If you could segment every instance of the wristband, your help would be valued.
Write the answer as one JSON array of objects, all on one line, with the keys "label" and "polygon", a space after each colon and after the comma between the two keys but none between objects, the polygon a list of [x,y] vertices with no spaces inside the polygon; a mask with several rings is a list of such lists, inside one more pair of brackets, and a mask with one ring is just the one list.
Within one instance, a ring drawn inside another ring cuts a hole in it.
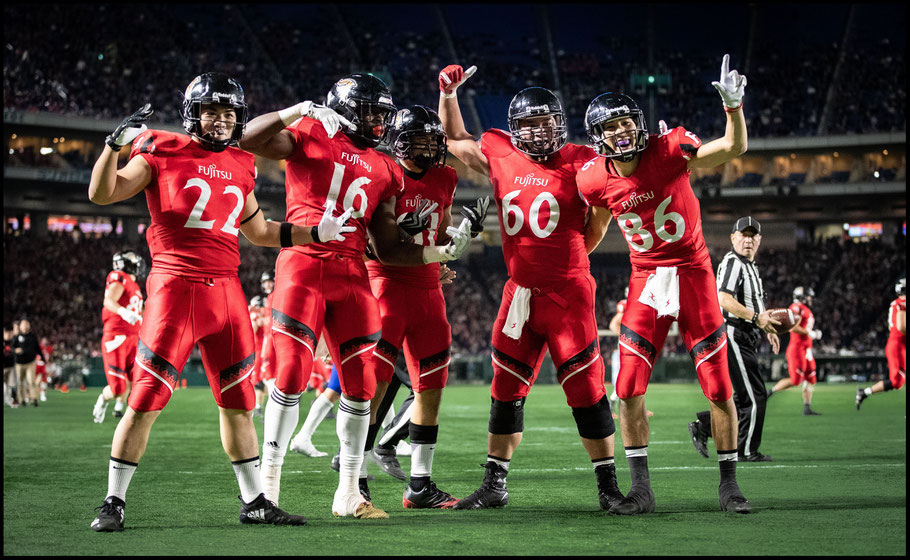
[{"label": "wristband", "polygon": [[320,243],[322,242],[319,237],[318,232],[318,226],[312,226],[311,231],[311,235],[313,239],[314,243]]},{"label": "wristband", "polygon": [[733,108],[728,108],[730,107],[724,106],[724,108],[725,112],[730,113],[732,113],[738,111],[742,109],[742,103],[740,103],[737,107]]},{"label": "wristband", "polygon": [[291,231],[294,224],[287,222],[282,222],[280,226],[280,243],[281,247],[290,247],[293,245],[292,240],[292,235]]},{"label": "wristband", "polygon": [[457,95],[456,90],[449,94],[448,94],[443,91],[440,92],[441,97],[447,99],[451,99],[457,97]]},{"label": "wristband", "polygon": [[752,323],[757,324],[757,320],[759,316],[759,314],[756,310],[751,320]]}]

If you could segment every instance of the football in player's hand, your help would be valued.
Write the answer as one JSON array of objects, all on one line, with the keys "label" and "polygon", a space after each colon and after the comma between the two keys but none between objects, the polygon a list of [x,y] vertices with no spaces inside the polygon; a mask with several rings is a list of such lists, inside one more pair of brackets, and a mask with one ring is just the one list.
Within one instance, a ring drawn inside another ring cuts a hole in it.
[{"label": "football in player's hand", "polygon": [[797,324],[797,318],[793,312],[788,308],[777,308],[775,309],[769,309],[768,311],[771,318],[782,323],[779,325],[772,325],[778,334],[788,332]]}]

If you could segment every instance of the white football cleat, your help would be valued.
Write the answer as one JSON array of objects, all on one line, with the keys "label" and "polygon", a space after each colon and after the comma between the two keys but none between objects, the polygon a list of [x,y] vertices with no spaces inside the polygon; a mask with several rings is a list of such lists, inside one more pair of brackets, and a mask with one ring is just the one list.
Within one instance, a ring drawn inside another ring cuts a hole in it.
[{"label": "white football cleat", "polygon": [[95,423],[102,423],[104,420],[109,402],[105,402],[102,395],[100,395],[94,406],[93,411],[93,418]]},{"label": "white football cleat", "polygon": [[329,454],[322,452],[315,448],[311,441],[312,440],[296,437],[290,442],[289,449],[292,451],[312,457],[323,457]]}]

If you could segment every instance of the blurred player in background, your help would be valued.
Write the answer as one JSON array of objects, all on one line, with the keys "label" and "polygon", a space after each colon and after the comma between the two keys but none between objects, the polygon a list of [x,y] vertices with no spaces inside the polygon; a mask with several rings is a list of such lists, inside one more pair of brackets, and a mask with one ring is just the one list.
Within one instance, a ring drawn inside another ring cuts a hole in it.
[{"label": "blurred player in background", "polygon": [[369,230],[377,256],[392,265],[415,266],[458,258],[470,239],[466,226],[451,233],[456,238],[446,246],[423,247],[399,242],[394,201],[403,191],[403,177],[395,161],[375,149],[385,141],[396,110],[386,84],[371,74],[353,74],[338,80],[329,90],[325,108],[308,101],[258,117],[249,123],[241,147],[259,156],[286,162],[287,217],[306,224],[340,206],[357,229],[342,242],[321,238],[311,247],[282,250],[277,261],[272,327],[277,364],[277,379],[266,406],[263,456],[266,493],[273,502],[279,497],[281,470],[290,438],[298,422],[300,397],[312,371],[316,343],[325,331],[327,344],[338,369],[342,390],[336,427],[341,444],[339,485],[332,503],[333,515],[360,518],[385,518],[387,514],[360,495],[358,483],[370,419],[370,401],[377,391],[372,352],[381,336],[381,322],[378,305],[371,291],[363,258]]},{"label": "blurred player in background", "polygon": [[274,386],[275,374],[275,354],[271,327],[272,317],[271,311],[274,286],[274,273],[271,269],[263,272],[260,279],[260,284],[263,296],[263,306],[260,317],[263,334],[262,345],[257,359],[259,366],[251,377],[254,385],[254,392],[256,396],[256,410],[254,410],[254,417],[262,419],[264,415],[264,406],[269,393]]},{"label": "blurred player in background", "polygon": [[15,357],[13,349],[14,337],[14,332],[18,331],[17,326],[10,327],[4,326],[3,333],[4,381],[4,403],[12,408],[18,407],[16,391],[17,384],[15,368]]},{"label": "blurred player in background", "polygon": [[856,397],[856,407],[859,411],[862,402],[872,394],[899,389],[904,386],[906,379],[906,277],[899,279],[895,286],[896,298],[890,303],[888,317],[889,336],[886,346],[885,352],[888,364],[889,374],[888,378],[864,389],[858,387]]},{"label": "blurred player in background", "polygon": [[312,457],[327,457],[328,453],[317,450],[312,442],[312,437],[316,430],[323,420],[329,416],[335,404],[341,398],[341,388],[337,369],[332,360],[331,355],[324,354],[316,354],[321,357],[314,360],[314,368],[319,361],[329,368],[329,376],[325,388],[312,402],[307,416],[300,430],[292,439],[289,444],[289,450]]},{"label": "blurred player in background", "polygon": [[40,384],[37,377],[37,361],[41,353],[40,344],[36,335],[32,332],[30,321],[22,318],[18,323],[18,331],[13,340],[13,351],[15,359],[15,369],[17,380],[17,388],[19,404],[26,406],[30,403],[35,407],[39,406],[39,398]]},{"label": "blurred player in background", "polygon": [[821,415],[811,408],[811,402],[817,378],[816,371],[816,364],[813,353],[813,341],[821,338],[822,332],[815,328],[815,319],[810,307],[814,304],[814,289],[797,286],[793,292],[793,302],[790,306],[790,310],[798,318],[797,323],[790,331],[790,339],[786,352],[789,377],[781,379],[770,391],[769,397],[777,392],[791,388],[801,384],[803,400],[803,415]]},{"label": "blurred player in background", "polygon": [[450,64],[439,73],[439,111],[448,139],[448,151],[474,170],[489,177],[500,214],[502,246],[508,274],[497,319],[493,324],[492,349],[493,375],[488,433],[488,453],[481,488],[457,503],[454,509],[477,509],[506,506],[509,496],[505,483],[511,459],[521,441],[524,429],[524,405],[548,349],[557,370],[557,375],[595,473],[600,508],[608,510],[623,497],[616,482],[614,458],[614,424],[604,382],[604,364],[600,352],[594,308],[595,282],[591,275],[588,255],[603,238],[607,222],[588,221],[588,207],[579,195],[575,174],[583,164],[596,155],[590,148],[567,143],[566,119],[561,103],[552,91],[539,87],[524,88],[513,97],[508,110],[509,132],[493,128],[483,133],[479,142],[466,130],[457,99],[457,88],[477,70]]},{"label": "blurred player in background", "polygon": [[102,317],[103,328],[101,345],[104,370],[107,381],[93,408],[93,419],[95,423],[103,423],[110,400],[117,399],[120,403],[127,392],[132,380],[132,369],[136,354],[142,320],[143,304],[143,295],[137,281],[144,273],[145,263],[141,256],[133,250],[125,250],[114,253],[111,272],[107,276],[103,302]]},{"label": "blurred player in background", "polygon": [[265,396],[264,386],[260,378],[262,359],[263,342],[268,324],[267,318],[265,314],[265,299],[261,294],[251,297],[248,307],[252,327],[254,335],[254,344],[255,360],[252,374],[250,378],[251,382],[254,386],[255,406],[251,416],[255,418],[262,416],[262,406]]},{"label": "blurred player in background", "polygon": [[655,503],[648,468],[649,429],[644,398],[651,372],[674,319],[690,351],[703,392],[708,399],[721,476],[718,492],[721,510],[748,514],[752,506],[740,491],[735,476],[737,453],[737,414],[724,347],[727,342],[711,260],[701,229],[700,206],[688,180],[692,167],[713,168],[743,154],[747,147],[747,132],[741,104],[747,79],[736,71],[728,71],[729,55],[724,55],[719,82],[712,82],[722,97],[727,118],[725,136],[703,145],[696,135],[680,127],[649,137],[643,114],[631,98],[619,93],[604,93],[593,100],[586,111],[585,124],[590,143],[600,155],[584,165],[578,175],[579,189],[596,214],[610,211],[628,242],[632,267],[627,308],[622,321],[620,340],[621,364],[617,392],[621,400],[620,417],[622,437],[631,471],[632,486],[627,496],[610,512],[628,515],[654,512]]},{"label": "blurred player in background", "polygon": [[[196,77],[184,91],[182,118],[187,135],[150,129],[144,124],[153,113],[149,103],[125,120],[113,131],[92,171],[88,197],[96,204],[104,205],[126,200],[144,191],[152,219],[146,234],[153,262],[147,283],[148,300],[141,328],[128,409],[115,431],[111,453],[107,496],[91,526],[94,531],[122,531],[126,490],[144,452],[152,425],[169,400],[194,345],[199,346],[208,380],[219,410],[222,443],[234,469],[241,493],[240,523],[305,525],[305,517],[285,513],[266,499],[260,483],[258,439],[251,415],[255,402],[250,376],[255,359],[252,327],[238,272],[240,261],[238,233],[260,246],[287,246],[329,239],[341,239],[351,228],[327,211],[315,227],[266,221],[253,192],[256,173],[253,156],[236,147],[247,119],[247,108],[240,83],[222,73],[206,73]],[[129,162],[118,171],[118,151],[133,142]]]}]

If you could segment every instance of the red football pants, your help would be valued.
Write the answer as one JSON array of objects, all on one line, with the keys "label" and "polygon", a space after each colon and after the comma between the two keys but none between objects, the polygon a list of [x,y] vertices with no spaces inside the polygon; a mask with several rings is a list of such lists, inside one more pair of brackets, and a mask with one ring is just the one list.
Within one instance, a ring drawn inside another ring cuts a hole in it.
[{"label": "red football pants", "polygon": [[133,363],[135,359],[139,337],[138,334],[131,335],[109,332],[103,332],[102,341],[102,357],[107,384],[115,396],[119,396],[126,392],[128,382],[131,381]]},{"label": "red football pants", "polygon": [[340,256],[321,259],[295,251],[282,250],[277,260],[272,317],[272,334],[276,363],[276,387],[285,394],[299,394],[304,390],[310,377],[317,343],[324,330],[325,341],[338,371],[343,394],[359,399],[370,400],[376,392],[376,378],[372,354],[381,334],[381,322],[378,304],[370,289],[367,271],[362,259]]},{"label": "red football pants", "polygon": [[167,273],[155,272],[149,275],[147,282],[148,298],[139,337],[139,345],[133,369],[133,384],[128,405],[138,412],[161,410],[168,403],[193,347],[198,344],[208,381],[218,407],[251,411],[255,404],[254,390],[250,379],[255,359],[253,333],[245,298],[238,276],[193,280]]}]

